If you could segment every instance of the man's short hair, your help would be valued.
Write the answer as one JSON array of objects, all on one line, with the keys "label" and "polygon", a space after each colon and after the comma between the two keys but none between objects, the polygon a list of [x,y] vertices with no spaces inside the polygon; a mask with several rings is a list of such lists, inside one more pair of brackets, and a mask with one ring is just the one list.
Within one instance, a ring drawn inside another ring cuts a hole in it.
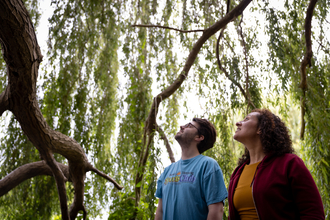
[{"label": "man's short hair", "polygon": [[216,140],[216,131],[214,125],[211,123],[206,119],[197,118],[193,118],[193,121],[197,123],[198,123],[199,127],[198,126],[199,134],[204,136],[204,138],[197,146],[199,153],[201,154],[205,151],[213,147]]}]

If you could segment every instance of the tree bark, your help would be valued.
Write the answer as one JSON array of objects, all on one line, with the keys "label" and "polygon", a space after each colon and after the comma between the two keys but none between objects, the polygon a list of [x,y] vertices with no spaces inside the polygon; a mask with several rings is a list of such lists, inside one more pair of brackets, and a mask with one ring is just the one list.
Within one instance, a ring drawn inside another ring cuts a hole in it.
[{"label": "tree bark", "polygon": [[[73,139],[51,129],[46,122],[39,108],[36,96],[36,87],[39,65],[42,60],[41,52],[36,38],[35,31],[26,8],[21,0],[1,0],[0,5],[0,41],[4,59],[7,65],[8,79],[8,85],[6,89],[0,96],[0,116],[5,110],[10,110],[15,116],[25,134],[38,150],[42,158],[49,168],[42,169],[32,169],[40,175],[49,175],[49,169],[56,180],[60,200],[62,215],[62,219],[75,219],[79,210],[83,210],[85,218],[86,211],[83,204],[84,198],[84,181],[89,164],[85,153],[81,146]],[[72,181],[73,185],[75,189],[74,200],[69,213],[67,204],[65,184],[69,177]],[[63,167],[56,162],[53,156],[54,153],[58,153],[65,157],[68,161],[68,175],[67,171],[64,172]],[[16,180],[30,177],[22,173],[26,167],[21,169],[15,170],[15,176],[23,175]],[[6,184],[14,174],[10,174],[1,181],[2,184]],[[31,171],[30,176],[37,175]]]}]

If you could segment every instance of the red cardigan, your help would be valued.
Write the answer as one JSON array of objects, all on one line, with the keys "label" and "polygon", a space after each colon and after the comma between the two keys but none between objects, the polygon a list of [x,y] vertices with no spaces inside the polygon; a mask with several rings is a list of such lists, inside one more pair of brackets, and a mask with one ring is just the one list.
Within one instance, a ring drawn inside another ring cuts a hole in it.
[{"label": "red cardigan", "polygon": [[[318,190],[314,181],[309,171],[302,160],[294,154],[285,154],[278,157],[267,155],[258,166],[253,182],[252,190],[253,197],[257,211],[260,220],[269,220],[274,219],[278,220],[311,219],[325,219],[323,204]],[[241,219],[233,204],[233,197],[239,178],[244,166],[247,162],[246,161],[243,165],[236,168],[231,177],[228,190],[229,218],[232,220]]]}]

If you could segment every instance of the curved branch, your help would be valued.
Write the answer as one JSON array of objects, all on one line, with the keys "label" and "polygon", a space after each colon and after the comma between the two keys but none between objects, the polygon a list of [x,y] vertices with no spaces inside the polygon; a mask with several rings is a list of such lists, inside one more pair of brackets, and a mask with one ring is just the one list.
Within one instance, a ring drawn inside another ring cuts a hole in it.
[{"label": "curved branch", "polygon": [[183,30],[179,29],[166,26],[156,25],[144,25],[140,24],[142,25],[131,25],[131,27],[142,27],[153,28],[157,28],[166,29],[173,30],[183,33],[199,32],[201,32],[205,31],[203,29],[191,30]]},{"label": "curved branch", "polygon": [[143,175],[144,169],[149,152],[149,148],[156,129],[156,117],[158,113],[158,109],[161,102],[170,96],[180,87],[183,82],[187,77],[190,69],[194,62],[201,48],[206,41],[213,35],[222,28],[239,16],[249,4],[253,0],[242,0],[234,9],[227,14],[220,20],[210,27],[204,30],[202,36],[197,40],[187,58],[185,65],[183,69],[176,80],[169,86],[163,91],[155,97],[154,97],[152,105],[145,123],[144,135],[144,141],[147,135],[148,137],[147,143],[143,141],[146,146],[145,152],[142,152],[143,156],[139,163],[139,170],[136,175],[135,187],[136,191],[136,206],[138,205],[140,194],[140,187],[137,187],[137,184],[143,179]]},{"label": "curved branch", "polygon": [[[65,135],[50,128],[41,113],[37,99],[36,90],[36,85],[39,67],[42,57],[33,26],[29,14],[21,0],[2,0],[0,3],[0,36],[4,60],[7,64],[8,78],[7,95],[1,95],[4,105],[1,105],[0,112],[8,106],[4,100],[10,100],[9,104],[9,108],[15,116],[23,131],[29,139],[38,150],[42,158],[46,161],[52,172],[57,184],[58,192],[61,204],[62,219],[74,219],[79,210],[84,210],[84,182],[86,174],[86,167],[88,160],[83,148],[73,139]],[[70,209],[70,217],[67,206],[65,183],[66,179],[53,157],[53,153],[59,153],[68,160],[70,177],[74,187],[74,200]]]},{"label": "curved branch", "polygon": [[168,140],[164,132],[161,127],[160,128],[157,124],[156,127],[156,129],[160,135],[160,138],[164,140],[167,151],[169,155],[169,157],[171,161],[171,163],[174,163],[175,162],[175,158],[174,157],[173,152],[170,145]]},{"label": "curved branch", "polygon": [[119,190],[123,189],[123,186],[119,185],[115,180],[99,170],[93,166],[89,163],[88,164],[86,168],[86,171],[92,171],[96,173],[98,175],[104,178],[114,184],[115,187]]},{"label": "curved branch", "polygon": [[[2,196],[17,186],[24,181],[33,177],[43,175],[53,176],[53,174],[50,168],[46,163],[45,161],[39,161],[37,162],[30,163],[19,167],[0,180],[0,196]],[[71,181],[69,177],[69,173],[68,166],[60,163],[56,163],[60,168],[68,181]]]},{"label": "curved branch", "polygon": [[154,98],[148,117],[146,121],[146,126],[149,133],[155,130],[156,118],[158,111],[159,104],[164,100],[174,93],[181,85],[188,75],[189,71],[195,60],[201,48],[206,41],[213,35],[222,28],[239,16],[249,4],[253,0],[244,0],[238,5],[224,17],[220,20],[210,27],[204,30],[203,34],[197,41],[194,45],[186,61],[185,65],[183,69],[176,80],[169,86],[163,91]]},{"label": "curved branch", "polygon": [[306,14],[305,23],[305,32],[306,52],[304,58],[301,63],[300,69],[301,75],[301,79],[300,86],[301,90],[302,88],[303,94],[301,98],[301,125],[300,138],[304,140],[305,123],[304,114],[305,116],[306,92],[308,88],[307,81],[307,76],[306,71],[307,65],[311,66],[311,59],[313,54],[312,50],[311,33],[311,23],[314,9],[317,2],[317,0],[311,0],[308,7]]}]

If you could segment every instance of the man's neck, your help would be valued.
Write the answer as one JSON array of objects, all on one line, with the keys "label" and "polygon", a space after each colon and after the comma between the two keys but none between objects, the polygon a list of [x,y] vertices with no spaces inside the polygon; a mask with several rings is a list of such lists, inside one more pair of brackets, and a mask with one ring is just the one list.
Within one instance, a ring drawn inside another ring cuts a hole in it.
[{"label": "man's neck", "polygon": [[197,146],[181,146],[182,152],[182,154],[181,159],[184,160],[190,159],[201,154],[199,152]]}]

